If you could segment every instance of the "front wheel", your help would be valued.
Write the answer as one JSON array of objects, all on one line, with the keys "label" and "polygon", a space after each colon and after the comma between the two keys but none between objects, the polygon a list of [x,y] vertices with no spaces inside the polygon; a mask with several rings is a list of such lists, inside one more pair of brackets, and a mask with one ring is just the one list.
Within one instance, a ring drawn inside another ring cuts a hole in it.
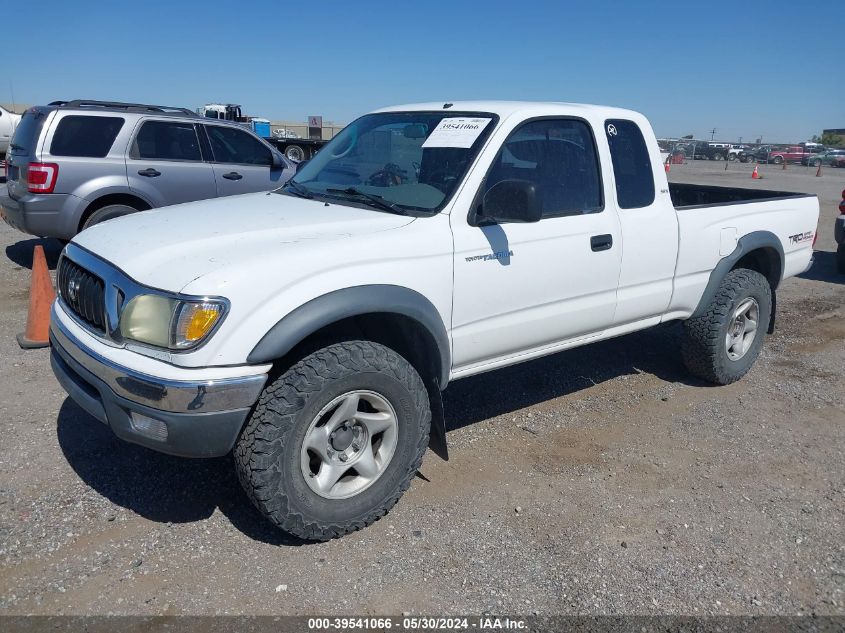
[{"label": "front wheel", "polygon": [[734,269],[726,275],[705,312],[684,322],[684,335],[682,341],[682,354],[685,365],[695,375],[715,384],[726,385],[738,380],[748,372],[759,355],[771,316],[772,302],[772,291],[766,278],[758,272],[746,269]]},{"label": "front wheel", "polygon": [[408,488],[428,445],[431,416],[426,388],[417,372],[404,358],[383,345],[366,341],[350,341],[329,346],[310,354],[272,381],[264,390],[234,449],[238,476],[249,498],[266,518],[286,532],[307,540],[328,540],[365,527],[386,514]]}]

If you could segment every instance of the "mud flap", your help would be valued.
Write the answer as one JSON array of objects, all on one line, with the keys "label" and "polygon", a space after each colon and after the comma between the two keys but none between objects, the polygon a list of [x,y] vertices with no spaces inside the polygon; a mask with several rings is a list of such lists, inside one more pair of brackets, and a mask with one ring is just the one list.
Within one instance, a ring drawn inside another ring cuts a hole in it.
[{"label": "mud flap", "polygon": [[449,460],[446,436],[445,415],[442,398],[442,394],[437,379],[432,379],[427,386],[427,390],[429,395],[431,414],[431,425],[429,447],[433,452],[445,461]]}]

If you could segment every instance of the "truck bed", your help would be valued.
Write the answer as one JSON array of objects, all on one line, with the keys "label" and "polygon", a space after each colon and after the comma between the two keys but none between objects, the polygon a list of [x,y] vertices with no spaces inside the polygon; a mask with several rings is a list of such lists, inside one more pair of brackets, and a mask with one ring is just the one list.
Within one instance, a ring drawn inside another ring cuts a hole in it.
[{"label": "truck bed", "polygon": [[737,204],[751,202],[777,200],[804,197],[811,195],[791,192],[733,187],[728,187],[679,183],[669,183],[669,189],[672,202],[676,209],[681,209],[720,205]]}]

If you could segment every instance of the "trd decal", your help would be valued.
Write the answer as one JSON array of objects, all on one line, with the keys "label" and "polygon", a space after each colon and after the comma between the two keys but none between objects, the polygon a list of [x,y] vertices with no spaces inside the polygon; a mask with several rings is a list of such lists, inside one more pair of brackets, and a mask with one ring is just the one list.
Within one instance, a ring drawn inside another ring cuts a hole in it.
[{"label": "trd decal", "polygon": [[494,252],[487,254],[467,257],[465,258],[467,262],[480,261],[503,260],[513,256],[513,252],[511,249],[507,251],[502,251]]},{"label": "trd decal", "polygon": [[812,240],[814,233],[813,231],[810,231],[802,233],[789,236],[789,240],[791,244],[797,244],[808,240]]}]

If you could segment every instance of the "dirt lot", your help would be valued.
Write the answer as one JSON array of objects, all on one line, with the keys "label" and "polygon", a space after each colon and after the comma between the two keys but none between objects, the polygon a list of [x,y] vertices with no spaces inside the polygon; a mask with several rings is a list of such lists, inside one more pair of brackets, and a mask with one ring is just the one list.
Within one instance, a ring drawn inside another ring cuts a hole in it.
[{"label": "dirt lot", "polygon": [[[826,169],[821,179],[811,169],[762,166],[763,181],[750,180],[750,165],[698,162],[672,168],[672,180],[815,192],[823,208],[815,267],[802,278],[786,282],[779,293],[779,326],[752,372],[738,384],[715,388],[691,379],[679,361],[679,325],[670,325],[452,384],[446,394],[451,462],[428,455],[410,491],[386,518],[360,533],[322,545],[289,540],[266,525],[241,492],[229,458],[186,462],[122,443],[65,397],[49,370],[47,350],[21,352],[13,337],[24,325],[33,240],[3,225],[0,235],[0,415],[0,614],[430,613],[728,614],[845,614],[845,393],[845,278],[833,272],[833,223],[845,170]],[[52,266],[59,246],[47,241]]]}]

